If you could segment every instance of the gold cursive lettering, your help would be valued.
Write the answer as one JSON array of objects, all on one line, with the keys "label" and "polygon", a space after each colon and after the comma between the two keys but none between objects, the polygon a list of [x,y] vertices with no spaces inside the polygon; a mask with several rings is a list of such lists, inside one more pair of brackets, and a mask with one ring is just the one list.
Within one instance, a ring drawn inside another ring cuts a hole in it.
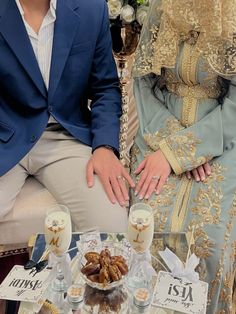
[{"label": "gold cursive lettering", "polygon": [[55,247],[59,248],[59,243],[58,245],[59,238],[58,236],[55,240],[54,238],[55,237],[53,237],[49,244],[50,245],[57,246]]}]

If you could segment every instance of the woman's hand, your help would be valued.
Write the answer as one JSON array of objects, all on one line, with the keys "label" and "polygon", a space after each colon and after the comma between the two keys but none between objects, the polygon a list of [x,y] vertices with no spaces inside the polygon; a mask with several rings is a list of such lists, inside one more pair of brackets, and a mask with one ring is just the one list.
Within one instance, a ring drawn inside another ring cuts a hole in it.
[{"label": "woman's hand", "polygon": [[171,166],[160,149],[150,155],[142,161],[134,173],[137,175],[141,173],[141,177],[136,187],[135,191],[135,195],[138,195],[140,200],[144,199],[142,198],[149,199],[154,191],[156,191],[156,194],[160,194],[162,188],[171,172]]},{"label": "woman's hand", "polygon": [[197,182],[204,181],[208,175],[209,176],[211,173],[211,167],[209,163],[205,163],[204,165],[200,166],[195,169],[191,171],[187,171],[186,174],[187,178],[190,179],[193,177],[193,179]]}]

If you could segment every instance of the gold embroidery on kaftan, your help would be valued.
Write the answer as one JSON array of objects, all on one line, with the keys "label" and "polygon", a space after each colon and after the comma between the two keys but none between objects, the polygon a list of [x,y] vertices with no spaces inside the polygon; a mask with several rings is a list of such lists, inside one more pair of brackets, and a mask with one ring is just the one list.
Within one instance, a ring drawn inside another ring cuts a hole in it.
[{"label": "gold embroidery on kaftan", "polygon": [[[213,296],[218,285],[220,285],[222,276],[223,276],[224,266],[225,254],[229,254],[229,250],[230,244],[229,242],[232,230],[235,222],[236,214],[236,192],[235,194],[232,205],[229,211],[229,220],[226,226],[225,239],[224,245],[221,250],[221,256],[219,261],[215,279],[211,282],[211,286],[209,292],[209,297],[210,301]],[[231,314],[233,309],[232,306],[233,288],[235,276],[235,269],[232,268],[232,272],[226,274],[223,280],[223,285],[221,289],[220,299],[223,304],[223,309],[218,311],[218,313],[224,313],[223,312]],[[233,263],[232,261],[232,266],[235,264],[235,259]]]},{"label": "gold embroidery on kaftan", "polygon": [[221,209],[221,203],[223,196],[221,185],[224,179],[223,172],[226,170],[219,164],[215,162],[212,166],[212,174],[204,181],[199,189],[197,194],[193,201],[196,205],[192,208],[192,212],[196,215],[199,215],[200,220],[205,224],[218,224],[220,219]]},{"label": "gold embroidery on kaftan", "polygon": [[205,267],[201,262],[211,255],[210,250],[215,246],[215,242],[211,241],[207,233],[204,229],[205,225],[219,224],[221,212],[221,203],[223,196],[221,186],[225,178],[224,177],[225,168],[224,168],[218,163],[214,163],[211,167],[212,171],[211,175],[202,183],[197,195],[193,200],[195,206],[191,208],[192,213],[194,218],[189,224],[188,230],[191,231],[194,227],[194,241],[195,239],[194,250],[195,254],[201,259],[198,269],[200,275],[200,279],[204,281],[206,274]]},{"label": "gold embroidery on kaftan", "polygon": [[201,144],[201,140],[195,136],[192,132],[186,132],[188,133],[179,134],[175,135],[175,134],[165,139],[166,144],[169,146],[182,170],[183,173],[185,169],[186,170],[191,170],[197,167],[202,164],[203,164],[212,159],[212,156],[200,156],[198,157],[196,156],[197,152],[197,144]]},{"label": "gold embroidery on kaftan", "polygon": [[174,118],[171,118],[167,119],[165,126],[155,133],[154,134],[148,133],[147,132],[144,136],[144,139],[147,144],[153,151],[157,151],[159,149],[159,145],[160,141],[172,134],[173,134],[179,131],[185,128],[183,128],[178,120]]}]

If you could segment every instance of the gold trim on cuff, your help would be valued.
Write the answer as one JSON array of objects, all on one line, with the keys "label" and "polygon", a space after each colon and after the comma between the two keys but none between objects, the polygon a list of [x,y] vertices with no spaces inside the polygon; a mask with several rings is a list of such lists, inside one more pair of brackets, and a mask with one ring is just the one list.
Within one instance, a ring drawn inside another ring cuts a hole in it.
[{"label": "gold trim on cuff", "polygon": [[163,153],[170,164],[172,168],[176,175],[179,175],[183,173],[184,171],[178,162],[178,161],[175,156],[173,152],[166,141],[167,140],[162,140],[159,144],[159,146],[162,152]]}]

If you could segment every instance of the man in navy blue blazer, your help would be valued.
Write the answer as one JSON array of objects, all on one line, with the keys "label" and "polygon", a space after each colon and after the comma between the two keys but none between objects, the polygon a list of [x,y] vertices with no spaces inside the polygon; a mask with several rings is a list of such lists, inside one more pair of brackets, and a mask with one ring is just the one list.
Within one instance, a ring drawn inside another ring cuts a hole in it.
[{"label": "man in navy blue blazer", "polygon": [[133,186],[133,181],[123,167],[117,157],[119,153],[119,120],[121,113],[121,98],[116,69],[112,53],[107,6],[105,0],[0,0],[0,7],[0,177],[0,217],[4,217],[12,209],[16,197],[20,191],[28,175],[33,175],[52,193],[58,202],[67,205],[70,210],[75,228],[81,230],[95,225],[106,231],[122,231],[126,230],[127,216],[124,205],[129,200],[126,182]]}]

